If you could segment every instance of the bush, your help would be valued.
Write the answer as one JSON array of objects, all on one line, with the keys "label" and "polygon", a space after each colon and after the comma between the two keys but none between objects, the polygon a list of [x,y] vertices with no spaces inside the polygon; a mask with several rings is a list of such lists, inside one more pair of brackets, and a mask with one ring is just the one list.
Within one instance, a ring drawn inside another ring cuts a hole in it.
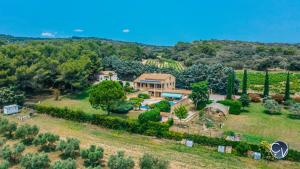
[{"label": "bush", "polygon": [[148,154],[144,154],[142,158],[141,157],[139,161],[140,169],[167,169],[169,164],[168,161],[162,160],[159,158],[155,157],[152,155]]},{"label": "bush", "polygon": [[138,93],[138,98],[147,99],[151,98],[150,97],[150,95],[149,94],[141,93],[139,95]]},{"label": "bush", "polygon": [[0,169],[8,169],[10,164],[9,163],[8,161],[2,161],[0,165]]},{"label": "bush", "polygon": [[265,101],[264,106],[266,110],[266,113],[271,114],[280,114],[281,110],[281,108],[279,104],[275,100],[269,99]]},{"label": "bush", "polygon": [[220,103],[224,105],[229,106],[229,113],[232,114],[239,115],[241,113],[241,109],[242,105],[241,102],[233,100],[228,100],[228,99],[226,100],[218,101],[218,103]]},{"label": "bush", "polygon": [[10,122],[6,119],[0,118],[0,134],[1,134],[8,138],[13,138],[14,134],[14,133],[17,129],[17,123],[13,122]]},{"label": "bush", "polygon": [[171,107],[170,102],[166,100],[164,100],[160,101],[160,102],[153,105],[154,108],[158,108],[160,111],[165,112],[170,112],[171,111]]},{"label": "bush", "polygon": [[15,135],[17,137],[15,138],[22,139],[23,143],[28,145],[31,144],[34,138],[39,132],[39,128],[35,125],[32,126],[28,124],[24,124],[26,125],[23,125],[17,128]]},{"label": "bush", "polygon": [[78,168],[76,166],[76,161],[72,159],[68,158],[70,159],[65,160],[61,161],[63,160],[56,161],[51,167],[51,169],[74,169]]},{"label": "bush", "polygon": [[143,113],[138,116],[138,119],[140,123],[144,123],[150,121],[152,121],[157,122],[161,120],[160,112],[159,109],[151,109],[153,110],[149,110]]},{"label": "bush", "polygon": [[50,161],[48,155],[44,153],[36,154],[29,153],[22,157],[21,162],[21,166],[26,169],[47,169],[50,165],[49,166]]},{"label": "bush", "polygon": [[33,142],[36,146],[41,145],[41,150],[46,151],[44,152],[48,152],[52,151],[56,149],[56,145],[55,142],[59,141],[59,136],[48,132],[47,133],[39,134],[38,137],[35,138]]},{"label": "bush", "polygon": [[115,103],[111,106],[109,111],[110,111],[117,114],[125,114],[129,112],[129,111],[133,109],[133,106],[129,103],[125,101],[119,101]]},{"label": "bush", "polygon": [[168,118],[167,123],[170,127],[171,126],[174,124],[174,119],[172,118]]},{"label": "bush", "polygon": [[276,95],[272,95],[271,98],[276,101],[280,104],[283,103],[284,99],[284,96],[280,94],[274,94]]},{"label": "bush", "polygon": [[111,169],[133,169],[134,167],[134,162],[131,157],[126,158],[123,151],[119,151],[118,153],[117,151],[117,155],[112,155],[109,157],[108,166]]},{"label": "bush", "polygon": [[103,157],[104,153],[104,149],[100,147],[96,147],[95,145],[91,145],[89,149],[81,150],[81,154],[80,152],[82,158],[84,159],[84,163],[86,167],[96,167],[100,165],[101,165],[101,161]]},{"label": "bush", "polygon": [[15,164],[19,163],[20,159],[22,155],[22,153],[25,149],[25,148],[24,144],[20,143],[13,145],[13,148],[12,148],[8,145],[6,145],[2,148],[0,152],[1,156],[3,159],[8,161],[13,164]]},{"label": "bush", "polygon": [[259,94],[250,93],[249,95],[251,102],[253,102],[257,103],[261,102],[261,98]]},{"label": "bush", "polygon": [[80,146],[80,141],[78,139],[74,138],[67,138],[67,140],[62,140],[60,141],[58,147],[57,145],[57,149],[61,151],[62,153],[62,157],[65,158],[75,158],[78,154],[79,156]]},{"label": "bush", "polygon": [[300,96],[294,96],[293,99],[295,102],[300,103]]},{"label": "bush", "polygon": [[238,155],[243,156],[245,156],[247,154],[248,150],[251,150],[250,146],[247,144],[242,143],[244,142],[239,142],[235,148],[238,154]]}]

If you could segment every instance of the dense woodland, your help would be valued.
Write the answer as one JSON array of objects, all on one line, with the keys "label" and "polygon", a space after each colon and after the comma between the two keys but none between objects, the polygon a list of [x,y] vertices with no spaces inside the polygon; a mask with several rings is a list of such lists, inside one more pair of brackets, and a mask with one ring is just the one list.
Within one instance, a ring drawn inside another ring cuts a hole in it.
[{"label": "dense woodland", "polygon": [[[169,47],[155,46],[93,38],[80,38],[76,37],[64,39],[21,38],[3,35],[0,35],[0,87],[14,86],[24,91],[28,92],[41,89],[58,88],[62,90],[73,91],[87,87],[95,79],[95,75],[101,70],[115,70],[121,80],[132,80],[144,72],[163,72],[173,74],[177,79],[177,87],[182,88],[190,88],[190,84],[199,81],[207,80],[211,89],[218,93],[226,93],[226,78],[228,74],[233,71],[232,67],[236,69],[241,69],[245,65],[249,68],[259,70],[276,67],[285,68],[291,70],[300,70],[300,45],[280,44],[268,44],[244,42],[232,41],[195,41],[191,43],[184,43],[180,42],[173,46]],[[144,59],[154,59],[158,57],[176,60],[184,63],[186,69],[179,71],[169,68],[159,68],[152,65],[145,65],[140,62]],[[238,81],[236,81],[236,90],[238,87]]]}]

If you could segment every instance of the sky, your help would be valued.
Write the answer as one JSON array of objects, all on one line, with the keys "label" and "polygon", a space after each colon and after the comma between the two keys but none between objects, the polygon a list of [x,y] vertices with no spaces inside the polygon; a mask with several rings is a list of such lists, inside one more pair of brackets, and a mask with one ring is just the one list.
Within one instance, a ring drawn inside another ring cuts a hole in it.
[{"label": "sky", "polygon": [[212,39],[227,40],[236,40],[266,42],[273,42],[296,43],[300,42],[300,0],[25,0],[0,0],[0,34],[7,34],[15,36],[59,38],[64,37],[78,36],[87,37],[96,37],[158,45],[175,45],[178,41],[185,42],[190,42],[194,40],[208,40]]}]

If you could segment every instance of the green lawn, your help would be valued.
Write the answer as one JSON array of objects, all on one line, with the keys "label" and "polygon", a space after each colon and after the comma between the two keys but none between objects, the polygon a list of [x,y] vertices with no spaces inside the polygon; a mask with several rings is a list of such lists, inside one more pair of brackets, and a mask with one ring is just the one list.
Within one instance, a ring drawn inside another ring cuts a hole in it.
[{"label": "green lawn", "polygon": [[230,115],[228,119],[225,121],[225,125],[223,129],[225,131],[233,131],[242,134],[242,138],[243,140],[255,143],[259,143],[264,140],[271,142],[277,140],[281,140],[287,142],[290,146],[290,148],[300,150],[300,120],[293,119],[287,118],[289,112],[284,109],[281,115],[271,115],[263,113],[264,109],[261,103],[252,103],[249,108],[247,108],[248,112],[244,112],[239,115]]},{"label": "green lawn", "polygon": [[[59,101],[55,101],[53,97],[41,101],[41,105],[48,106],[58,107],[62,108],[66,107],[73,110],[81,110],[88,113],[97,114],[107,114],[106,112],[100,109],[95,109],[90,105],[89,100],[89,96],[88,91],[87,89],[82,92],[77,94],[73,94],[62,96],[61,96]],[[118,114],[112,113],[112,116],[116,116],[127,119],[130,118],[137,119],[137,118],[140,113],[140,111],[130,111],[129,113],[125,114]]]},{"label": "green lawn", "polygon": [[[22,122],[18,121],[14,116],[9,116],[10,120],[13,120],[19,123],[26,123],[39,126],[42,132],[52,132],[61,136],[61,138],[70,137],[77,137],[81,142],[81,147],[87,147],[92,144],[98,145],[104,148],[104,161],[107,162],[109,155],[116,153],[119,150],[124,150],[128,156],[132,156],[136,164],[136,168],[138,168],[138,159],[145,153],[150,153],[162,159],[170,161],[170,168],[175,169],[183,169],[181,168],[189,169],[204,168],[211,169],[226,168],[230,169],[237,168],[260,168],[264,169],[279,168],[288,168],[295,169],[300,167],[300,163],[286,161],[268,162],[264,160],[256,161],[246,157],[240,157],[229,154],[221,154],[217,152],[216,147],[214,148],[196,145],[195,147],[189,148],[174,141],[156,138],[134,134],[130,134],[126,132],[110,130],[99,127],[93,125],[75,122],[55,118],[39,114],[35,117]],[[53,156],[51,152],[50,155],[52,161],[57,160],[57,155]],[[76,160],[80,161],[80,157]]]},{"label": "green lawn", "polygon": [[99,114],[105,114],[105,112],[103,110],[99,109],[95,109],[90,105],[89,101],[89,97],[88,90],[84,90],[83,92],[77,94],[73,94],[69,95],[61,96],[59,101],[55,101],[54,98],[49,98],[45,100],[44,100],[40,103],[45,106],[51,106],[64,108],[65,107],[75,110],[80,110],[84,111],[88,113]]},{"label": "green lawn", "polygon": [[[270,84],[270,91],[274,93],[284,93],[286,77],[288,73],[281,71],[279,72],[269,72]],[[263,87],[264,81],[265,72],[261,71],[255,71],[249,70],[248,73],[248,83],[249,89],[261,92],[263,91]],[[291,91],[292,93],[299,92],[300,92],[300,72],[292,72],[290,73]],[[237,77],[242,83],[243,71],[238,70],[240,71],[236,71]],[[240,83],[240,87],[243,85]]]}]

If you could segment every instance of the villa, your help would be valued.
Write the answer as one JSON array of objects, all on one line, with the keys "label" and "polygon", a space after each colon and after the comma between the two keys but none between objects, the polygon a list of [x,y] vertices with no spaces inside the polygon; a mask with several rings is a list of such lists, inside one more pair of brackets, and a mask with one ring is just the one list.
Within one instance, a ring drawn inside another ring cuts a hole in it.
[{"label": "villa", "polygon": [[99,78],[99,82],[101,82],[105,80],[110,80],[117,81],[118,79],[117,73],[113,71],[102,71],[99,73],[98,80]]},{"label": "villa", "polygon": [[157,97],[167,97],[175,99],[180,99],[185,95],[189,94],[190,92],[191,91],[183,90],[179,90],[175,88],[176,83],[176,79],[173,75],[169,74],[157,73],[144,73],[134,80],[134,88],[139,90],[141,91],[145,91],[152,96]]}]

